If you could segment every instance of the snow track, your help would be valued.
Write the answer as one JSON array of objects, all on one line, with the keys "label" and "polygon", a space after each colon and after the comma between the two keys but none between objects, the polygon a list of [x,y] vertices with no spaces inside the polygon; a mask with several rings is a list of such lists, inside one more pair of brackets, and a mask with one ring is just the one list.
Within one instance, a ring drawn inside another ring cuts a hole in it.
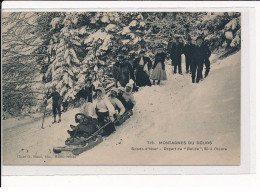
[{"label": "snow track", "polygon": [[[180,164],[185,165],[218,165],[239,164],[240,160],[240,52],[239,52],[223,60],[218,61],[213,64],[208,78],[198,84],[192,84],[190,74],[179,75],[171,73],[171,66],[166,65],[167,76],[168,80],[163,82],[160,86],[145,87],[140,89],[140,91],[134,94],[137,103],[134,109],[134,115],[123,124],[117,128],[116,132],[104,139],[104,141],[96,147],[74,158],[70,153],[62,153],[58,155],[53,154],[51,150],[55,146],[62,146],[68,136],[66,132],[69,128],[69,124],[74,123],[74,116],[78,111],[78,109],[74,109],[67,112],[62,115],[62,123],[52,125],[44,129],[40,129],[41,121],[37,121],[26,126],[4,129],[3,137],[3,148],[4,164],[70,164],[93,165],[176,165]],[[175,145],[159,145],[159,141],[213,141],[212,148],[227,148],[227,151],[216,151],[212,152],[194,151],[166,151],[164,147],[171,148]],[[52,118],[47,118],[45,123],[52,123]],[[141,150],[141,148],[149,148],[150,151]],[[42,158],[33,157],[33,155],[42,156]],[[19,156],[27,156],[24,158],[19,158]],[[185,71],[184,63],[182,67]],[[154,144],[147,143],[153,141]]]}]

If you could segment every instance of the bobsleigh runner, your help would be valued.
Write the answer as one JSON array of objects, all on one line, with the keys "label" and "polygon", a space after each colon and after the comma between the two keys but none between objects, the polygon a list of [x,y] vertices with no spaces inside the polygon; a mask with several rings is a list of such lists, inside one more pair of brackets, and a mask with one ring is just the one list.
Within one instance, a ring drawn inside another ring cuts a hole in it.
[{"label": "bobsleigh runner", "polygon": [[[73,135],[65,141],[65,146],[61,147],[55,147],[53,148],[53,152],[57,154],[62,152],[65,151],[72,152],[72,154],[77,155],[78,155],[94,147],[102,142],[103,140],[102,134],[105,128],[106,127],[111,124],[118,126],[120,125],[133,115],[133,112],[134,111],[130,110],[126,112],[123,115],[116,119],[115,120],[114,122],[110,121],[106,122],[103,126],[99,127],[97,124],[97,130],[88,136],[86,137],[78,137],[77,134],[77,128],[75,131]],[[86,118],[86,115],[82,114],[83,113],[79,113],[75,115],[75,119],[76,123],[79,123]],[[82,117],[79,120],[78,117]]]}]

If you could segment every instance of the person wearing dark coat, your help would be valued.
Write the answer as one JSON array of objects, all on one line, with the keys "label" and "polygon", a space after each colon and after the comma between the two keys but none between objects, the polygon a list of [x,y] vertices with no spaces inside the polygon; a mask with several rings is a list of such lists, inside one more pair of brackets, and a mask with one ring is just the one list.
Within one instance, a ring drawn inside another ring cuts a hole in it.
[{"label": "person wearing dark coat", "polygon": [[136,58],[134,61],[135,79],[136,86],[140,87],[147,86],[151,86],[150,77],[149,79],[150,74],[150,70],[152,66],[152,62],[151,62],[150,58],[144,56],[145,52],[143,51],[140,52],[140,57]]},{"label": "person wearing dark coat", "polygon": [[92,102],[93,100],[93,91],[95,91],[95,87],[92,82],[92,79],[90,78],[88,78],[86,82],[85,91],[86,89],[87,97],[87,102]]},{"label": "person wearing dark coat", "polygon": [[[60,94],[56,91],[56,87],[53,87],[53,90],[51,94],[49,94],[51,95],[47,94],[47,99],[53,98],[52,99],[52,107],[54,119],[53,123],[56,123],[56,115],[58,110],[59,118],[58,123],[61,122],[61,102],[62,100]],[[44,102],[47,103],[47,100]]]},{"label": "person wearing dark coat", "polygon": [[186,73],[191,73],[192,56],[194,46],[191,41],[191,40],[190,36],[187,40],[187,42],[183,49],[183,52],[185,56],[186,66]]},{"label": "person wearing dark coat", "polygon": [[192,68],[192,83],[195,83],[195,79],[196,79],[196,83],[200,83],[198,82],[203,78],[202,76],[203,66],[205,59],[205,48],[203,44],[203,40],[201,36],[199,36],[196,40],[197,45],[196,45],[193,50],[192,61],[193,59]]},{"label": "person wearing dark coat", "polygon": [[210,69],[210,62],[209,57],[211,56],[211,52],[208,45],[204,42],[203,45],[205,57],[204,61],[206,70],[205,69],[205,74],[204,78],[206,78],[208,76]]},{"label": "person wearing dark coat", "polygon": [[88,137],[98,130],[97,126],[97,122],[96,120],[91,118],[91,117],[86,116],[82,121],[81,120],[77,126],[70,125],[70,126],[72,129],[72,131],[68,130],[67,131],[70,135],[72,137],[82,137],[86,138]]},{"label": "person wearing dark coat", "polygon": [[172,65],[174,68],[173,73],[176,74],[177,70],[178,67],[178,73],[181,74],[182,74],[181,61],[181,56],[183,52],[183,45],[180,41],[180,37],[177,37],[175,43],[172,43],[170,54],[171,59],[172,61]]},{"label": "person wearing dark coat", "polygon": [[124,61],[124,57],[122,55],[118,57],[118,61],[113,65],[113,71],[112,71],[114,79],[115,79],[115,86],[118,87],[118,81],[122,87],[125,87],[129,81],[130,79],[134,80],[134,72],[132,67],[130,63],[126,61]]},{"label": "person wearing dark coat", "polygon": [[162,48],[159,47],[157,50],[157,54],[155,56],[155,61],[153,67],[152,66],[153,71],[151,77],[151,78],[153,81],[153,85],[155,84],[155,80],[158,80],[157,84],[159,85],[161,80],[167,80],[167,78],[165,68],[165,62],[164,64],[166,57],[166,53],[164,53]]}]

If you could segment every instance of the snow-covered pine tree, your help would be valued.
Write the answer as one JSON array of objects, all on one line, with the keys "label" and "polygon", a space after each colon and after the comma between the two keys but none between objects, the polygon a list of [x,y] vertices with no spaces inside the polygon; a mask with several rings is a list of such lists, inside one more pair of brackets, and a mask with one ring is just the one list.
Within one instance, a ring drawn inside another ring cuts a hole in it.
[{"label": "snow-covered pine tree", "polygon": [[77,13],[63,12],[65,13],[60,13],[58,17],[53,18],[51,22],[53,34],[50,40],[50,43],[48,47],[48,51],[50,55],[49,63],[48,69],[45,75],[48,81],[45,85],[47,89],[48,88],[56,87],[57,90],[63,98],[64,101],[74,99],[79,89],[77,84],[78,80],[78,76],[80,72],[80,68],[82,64],[81,60],[82,56],[80,56],[82,47],[82,38],[80,38],[80,29],[78,24],[81,14]]}]

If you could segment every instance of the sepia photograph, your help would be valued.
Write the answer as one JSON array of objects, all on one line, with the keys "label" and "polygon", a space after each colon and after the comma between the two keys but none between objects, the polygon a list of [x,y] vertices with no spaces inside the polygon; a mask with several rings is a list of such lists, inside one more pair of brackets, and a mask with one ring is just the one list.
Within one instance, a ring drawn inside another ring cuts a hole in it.
[{"label": "sepia photograph", "polygon": [[2,30],[2,78],[1,82],[2,100],[2,156],[4,165],[114,165],[118,166],[131,165],[155,166],[186,165],[228,165],[239,166],[241,162],[241,22],[242,12],[182,11],[149,12],[139,11],[115,11],[111,12],[83,11],[2,11]]}]

